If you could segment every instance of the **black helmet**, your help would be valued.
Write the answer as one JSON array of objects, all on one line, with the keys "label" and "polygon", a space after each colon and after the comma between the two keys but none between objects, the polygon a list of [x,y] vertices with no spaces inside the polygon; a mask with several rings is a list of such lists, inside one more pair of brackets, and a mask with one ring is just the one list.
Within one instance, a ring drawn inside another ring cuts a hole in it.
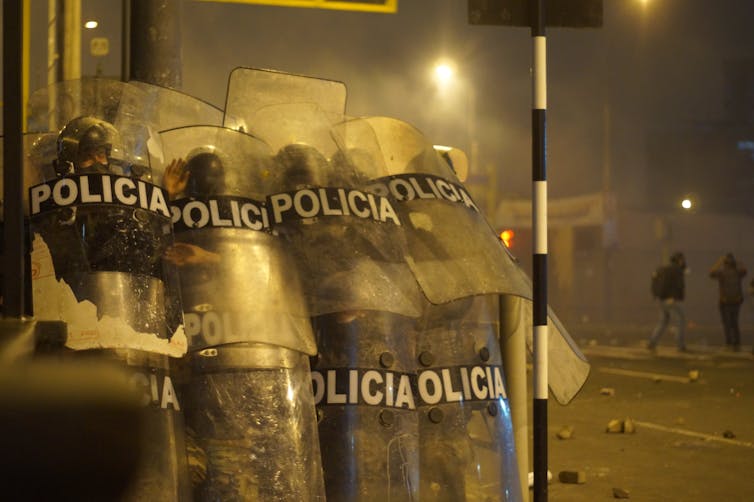
[{"label": "black helmet", "polygon": [[279,190],[283,191],[296,189],[306,186],[324,186],[329,165],[327,159],[314,147],[304,144],[289,144],[279,150],[275,158],[280,167],[278,178]]},{"label": "black helmet", "polygon": [[119,136],[112,124],[100,119],[89,116],[81,116],[70,121],[60,132],[57,139],[57,157],[56,170],[60,176],[71,171],[71,166],[75,171],[90,170],[107,172],[106,165],[97,160],[98,154],[100,159],[105,158],[108,165],[115,150],[119,148]]},{"label": "black helmet", "polygon": [[359,148],[351,148],[346,150],[338,150],[331,158],[330,163],[332,167],[332,174],[334,179],[339,182],[331,183],[338,187],[344,183],[351,185],[360,186],[364,185],[374,178],[378,177],[380,173],[374,157],[368,150]]},{"label": "black helmet", "polygon": [[220,157],[214,149],[202,147],[189,153],[185,169],[189,174],[187,186],[187,194],[194,196],[209,196],[223,193],[225,190],[225,172],[223,163]]}]

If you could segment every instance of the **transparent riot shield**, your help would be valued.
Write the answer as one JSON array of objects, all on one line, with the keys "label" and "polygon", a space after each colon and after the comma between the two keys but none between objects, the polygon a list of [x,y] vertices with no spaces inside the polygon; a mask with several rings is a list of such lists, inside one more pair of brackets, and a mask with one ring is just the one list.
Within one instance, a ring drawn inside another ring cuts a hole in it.
[{"label": "transparent riot shield", "polygon": [[[527,297],[530,293],[525,276],[484,218],[464,186],[460,183],[448,164],[416,129],[402,121],[381,117],[371,117],[366,119],[358,119],[344,125],[348,130],[357,131],[363,129],[377,137],[389,175],[373,182],[373,189],[392,196],[399,201],[398,208],[405,227],[410,266],[428,300],[438,304],[478,294],[510,294]],[[348,136],[358,140],[359,134],[355,132]]]},{"label": "transparent riot shield", "polygon": [[[316,352],[307,310],[296,269],[281,241],[273,235],[265,197],[272,184],[272,155],[265,143],[245,133],[222,127],[195,126],[161,132],[165,158],[169,161],[159,174],[171,199],[176,242],[167,255],[179,267],[187,333],[192,350],[236,342],[259,342],[282,346],[308,354]],[[176,190],[173,180],[182,178]]]},{"label": "transparent riot shield", "polygon": [[349,150],[360,150],[365,137],[376,136],[390,176],[372,179],[371,188],[396,198],[408,245],[407,260],[428,299],[416,327],[416,344],[414,348],[418,365],[416,383],[419,430],[420,473],[419,500],[521,500],[512,424],[503,375],[496,304],[483,308],[500,294],[531,295],[526,278],[502,246],[445,160],[410,126],[394,119],[349,120],[341,125]]},{"label": "transparent riot shield", "polygon": [[190,435],[203,455],[189,454],[193,462],[206,464],[205,477],[193,481],[196,500],[324,500],[324,489],[308,358],[317,351],[296,265],[283,241],[272,233],[265,198],[271,187],[272,154],[265,142],[239,131],[223,127],[195,126],[161,132],[164,155],[169,161],[160,175],[170,195],[176,241],[166,256],[179,267],[189,349],[190,374],[185,385],[187,423]]},{"label": "transparent riot shield", "polygon": [[[173,243],[166,192],[153,183],[148,158],[148,146],[159,139],[152,136],[148,121],[138,114],[142,92],[121,82],[98,80],[93,81],[67,81],[34,94],[31,102],[55,98],[74,111],[58,115],[72,118],[49,133],[39,135],[29,144],[30,178],[36,183],[28,189],[30,226],[33,238],[32,257],[39,272],[33,279],[35,317],[64,321],[69,325],[68,347],[75,349],[132,349],[180,357],[186,350],[176,269],[163,259],[164,252]],[[53,134],[56,157],[48,164]],[[47,116],[54,119],[59,113],[54,109]]]},{"label": "transparent riot shield", "polygon": [[[320,121],[315,107],[294,105],[267,109],[271,116],[284,116],[288,125],[294,124],[306,127],[295,139],[302,142],[282,146],[278,149],[276,171],[279,190],[267,198],[274,231],[283,238],[294,251],[314,319],[319,352],[313,370],[326,489],[328,500],[379,500],[388,495],[394,500],[414,500],[417,488],[417,423],[410,387],[414,367],[412,357],[413,317],[417,317],[420,294],[416,282],[405,263],[400,222],[388,197],[380,197],[362,188],[368,176],[338,144],[327,120]],[[378,169],[378,163],[369,164],[371,169]]]},{"label": "transparent riot shield", "polygon": [[189,463],[204,464],[203,477],[194,480],[194,500],[293,500],[310,501],[325,500],[316,418],[311,387],[308,356],[300,352],[273,345],[237,343],[191,353],[191,377],[185,390],[188,436],[195,441],[202,455],[189,451]]},{"label": "transparent riot shield", "polygon": [[311,315],[350,311],[374,310],[415,317],[420,313],[420,294],[417,283],[404,259],[406,246],[394,200],[389,195],[381,195],[368,189],[366,181],[376,172],[385,173],[384,164],[379,156],[366,157],[369,151],[357,160],[353,152],[347,151],[334,122],[342,117],[325,113],[315,104],[294,104],[267,107],[255,115],[260,124],[256,129],[277,151],[273,168],[275,191],[267,199],[270,221],[274,232],[284,237],[295,254],[300,267]]},{"label": "transparent riot shield", "polygon": [[346,87],[342,82],[286,73],[272,70],[239,67],[234,69],[229,76],[228,89],[226,100],[224,126],[248,131],[257,131],[263,126],[267,132],[271,132],[273,128],[266,127],[256,115],[268,108],[283,105],[310,103],[315,105],[325,113],[341,116],[345,113],[346,97]]},{"label": "transparent riot shield", "polygon": [[368,501],[388,500],[403,501],[417,500],[419,487],[418,422],[414,392],[415,366],[414,348],[416,339],[413,319],[387,312],[363,311],[356,314],[346,312],[321,315],[315,318],[319,353],[313,365],[314,398],[318,407],[319,427],[328,500],[339,501],[363,500]]},{"label": "transparent riot shield", "polygon": [[166,87],[139,81],[132,80],[128,83],[142,90],[146,98],[142,105],[154,111],[154,123],[158,131],[162,131],[186,126],[201,125],[219,126],[223,125],[224,112],[216,106],[172,88]]},{"label": "transparent riot shield", "polygon": [[[358,143],[363,135],[376,135],[390,175],[375,181],[374,186],[382,193],[389,193],[399,201],[397,205],[401,218],[407,222],[403,227],[407,235],[409,263],[427,298],[433,303],[439,304],[474,295],[492,294],[511,295],[523,298],[527,316],[522,316],[521,328],[528,331],[530,341],[532,288],[531,281],[492,230],[455,174],[451,166],[413,126],[392,118],[371,117],[346,122],[342,127],[349,131],[347,144]],[[589,374],[589,364],[550,308],[549,312],[550,366],[554,374],[566,377],[551,380],[550,387],[560,404],[566,404],[579,392]]]},{"label": "transparent riot shield", "polygon": [[421,313],[421,293],[404,259],[404,243],[393,199],[367,191],[364,182],[374,177],[373,171],[385,175],[383,162],[378,150],[370,149],[357,159],[354,152],[347,151],[334,125],[343,121],[344,92],[339,94],[342,84],[283,74],[250,75],[251,69],[238,74],[247,82],[264,82],[258,89],[245,89],[240,80],[231,83],[226,114],[244,122],[249,131],[268,142],[276,153],[273,177],[276,188],[266,199],[272,230],[293,250],[315,325],[318,353],[313,363],[314,396],[318,411],[320,439],[328,500],[416,500],[418,485],[417,419],[412,386],[415,365],[413,355],[413,319]]},{"label": "transparent riot shield", "polygon": [[513,430],[498,337],[497,305],[495,296],[475,296],[441,305],[428,304],[419,324],[416,350],[419,367],[417,381],[417,408],[419,412],[420,476],[420,500],[433,501],[522,501]]},{"label": "transparent riot shield", "polygon": [[31,129],[40,132],[27,138],[25,155],[28,190],[28,214],[32,244],[31,258],[34,314],[37,319],[63,321],[67,327],[66,350],[60,356],[76,360],[97,358],[115,362],[129,371],[133,384],[143,395],[146,417],[138,474],[129,487],[125,500],[184,500],[190,497],[180,401],[172,379],[169,359],[184,355],[187,347],[183,326],[177,270],[162,257],[173,241],[168,198],[163,189],[153,183],[149,151],[159,139],[155,136],[148,109],[143,107],[144,93],[132,85],[104,79],[87,79],[61,82],[31,95]]}]

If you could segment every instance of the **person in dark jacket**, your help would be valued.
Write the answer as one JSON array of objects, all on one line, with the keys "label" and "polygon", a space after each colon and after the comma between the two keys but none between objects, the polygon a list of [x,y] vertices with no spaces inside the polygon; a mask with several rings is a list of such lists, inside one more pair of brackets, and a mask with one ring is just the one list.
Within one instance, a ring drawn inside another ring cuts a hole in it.
[{"label": "person in dark jacket", "polygon": [[684,276],[686,269],[686,263],[684,253],[676,252],[671,256],[669,264],[661,268],[659,272],[661,274],[658,298],[660,309],[660,318],[649,339],[647,346],[649,350],[654,350],[659,340],[669,325],[671,318],[675,318],[677,331],[677,349],[682,352],[686,352],[685,337],[685,317],[682,303],[684,299],[685,289],[685,281]]},{"label": "person in dark jacket", "polygon": [[710,270],[710,277],[718,280],[719,290],[719,307],[725,339],[726,348],[735,351],[740,351],[740,339],[739,316],[741,306],[743,299],[742,278],[746,275],[747,271],[745,267],[735,259],[732,253],[728,253],[720,257]]}]

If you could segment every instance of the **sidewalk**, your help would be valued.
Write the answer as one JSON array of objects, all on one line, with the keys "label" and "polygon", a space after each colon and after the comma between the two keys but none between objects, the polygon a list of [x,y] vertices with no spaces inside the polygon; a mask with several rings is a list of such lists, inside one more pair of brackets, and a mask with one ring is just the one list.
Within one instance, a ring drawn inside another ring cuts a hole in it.
[{"label": "sidewalk", "polygon": [[590,356],[605,357],[619,359],[631,359],[635,360],[659,358],[694,360],[708,360],[726,358],[741,360],[754,360],[752,353],[752,346],[741,346],[740,351],[736,352],[728,350],[721,346],[697,345],[687,345],[687,352],[680,352],[674,345],[658,345],[655,350],[651,351],[645,347],[645,342],[629,345],[606,345],[600,344],[595,341],[591,341],[579,347],[588,360]]},{"label": "sidewalk", "polygon": [[584,354],[603,355],[607,357],[614,357],[638,359],[651,357],[693,359],[701,359],[723,357],[750,359],[752,355],[752,344],[754,344],[754,329],[750,326],[741,326],[741,336],[742,344],[739,352],[726,351],[720,326],[716,325],[698,325],[690,322],[685,331],[685,337],[688,353],[678,353],[675,346],[675,331],[673,327],[662,337],[654,354],[645,348],[650,334],[654,328],[654,323],[646,324],[580,324],[566,325],[570,335]]}]

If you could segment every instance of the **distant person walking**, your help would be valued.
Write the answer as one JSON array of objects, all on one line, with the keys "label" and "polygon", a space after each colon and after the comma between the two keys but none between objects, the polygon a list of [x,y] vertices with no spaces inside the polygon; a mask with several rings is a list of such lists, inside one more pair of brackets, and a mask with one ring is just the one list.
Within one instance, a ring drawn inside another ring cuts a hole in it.
[{"label": "distant person walking", "polygon": [[683,305],[685,290],[685,280],[686,262],[684,254],[676,251],[670,258],[670,263],[659,267],[655,272],[652,278],[652,293],[659,302],[660,310],[660,318],[651,335],[647,344],[648,350],[655,350],[659,340],[669,325],[671,319],[675,319],[677,331],[677,349],[683,353],[687,350],[685,342],[685,319]]},{"label": "distant person walking", "polygon": [[740,263],[736,261],[732,253],[728,253],[720,257],[710,270],[710,278],[717,279],[719,286],[719,307],[725,339],[726,348],[738,352],[740,348],[740,339],[739,316],[741,306],[743,299],[742,279],[747,273],[746,268]]}]

